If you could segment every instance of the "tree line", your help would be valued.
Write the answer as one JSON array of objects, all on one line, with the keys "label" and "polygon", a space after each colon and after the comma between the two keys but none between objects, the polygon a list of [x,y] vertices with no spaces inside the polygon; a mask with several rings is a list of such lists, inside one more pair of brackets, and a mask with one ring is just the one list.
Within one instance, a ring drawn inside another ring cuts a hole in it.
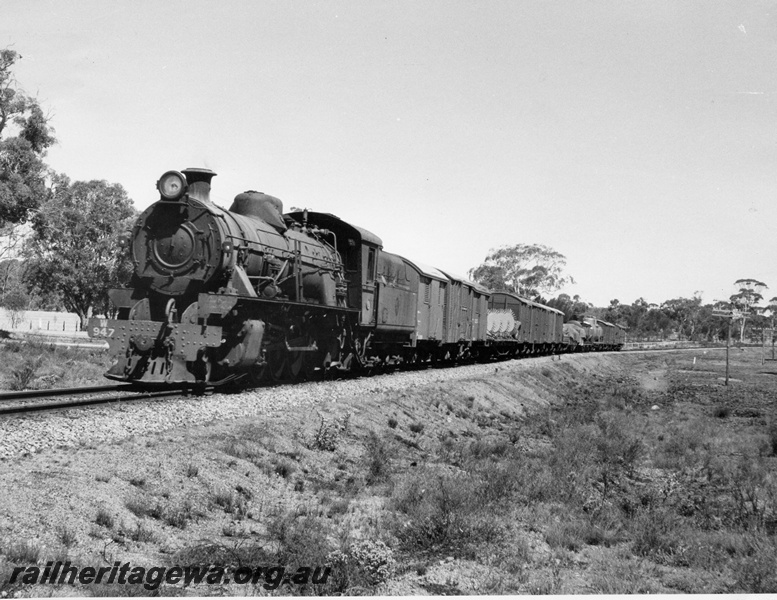
[{"label": "tree line", "polygon": [[630,340],[664,340],[721,341],[728,335],[729,320],[715,315],[716,310],[735,311],[736,319],[732,322],[739,341],[762,341],[770,329],[774,329],[777,318],[777,297],[771,298],[765,306],[763,292],[768,288],[766,284],[755,279],[739,279],[733,284],[737,291],[726,300],[703,304],[700,291],[689,298],[679,297],[666,300],[659,304],[649,303],[641,297],[629,304],[613,299],[607,307],[597,307],[577,295],[553,294],[575,280],[564,272],[566,257],[550,247],[538,244],[519,244],[491,250],[481,265],[468,271],[470,278],[494,291],[508,291],[557,309],[564,313],[566,321],[580,319],[584,316],[591,316],[626,327]]},{"label": "tree line", "polygon": [[38,101],[24,92],[13,73],[14,66],[22,57],[13,49],[0,50],[0,305],[17,315],[26,309],[64,310],[78,314],[83,324],[90,313],[109,311],[107,290],[128,279],[130,268],[128,255],[118,252],[118,236],[136,217],[134,206],[121,185],[102,180],[72,181],[66,174],[56,172],[45,163],[47,150],[57,142],[54,129]]}]

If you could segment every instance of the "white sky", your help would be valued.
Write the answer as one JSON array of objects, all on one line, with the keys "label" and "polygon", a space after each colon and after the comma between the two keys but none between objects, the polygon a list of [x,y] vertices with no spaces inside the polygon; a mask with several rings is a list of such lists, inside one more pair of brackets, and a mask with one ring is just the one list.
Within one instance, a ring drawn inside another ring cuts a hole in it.
[{"label": "white sky", "polygon": [[752,277],[771,285],[764,297],[777,296],[777,139],[777,6],[774,2],[489,0],[215,1],[3,0],[0,10],[0,47],[10,46],[24,56],[14,71],[20,84],[51,112],[59,143],[48,154],[49,165],[75,179],[102,179],[123,184],[140,210],[156,200],[155,181],[166,170],[201,166],[215,170],[213,198],[225,207],[237,193],[253,188],[280,197],[285,204],[331,213],[380,235],[387,250],[461,274],[482,262],[491,247],[522,242],[548,244],[568,257],[567,270],[578,282],[565,290],[597,305],[643,297],[653,303],[703,290],[705,302],[729,297],[736,279]]}]

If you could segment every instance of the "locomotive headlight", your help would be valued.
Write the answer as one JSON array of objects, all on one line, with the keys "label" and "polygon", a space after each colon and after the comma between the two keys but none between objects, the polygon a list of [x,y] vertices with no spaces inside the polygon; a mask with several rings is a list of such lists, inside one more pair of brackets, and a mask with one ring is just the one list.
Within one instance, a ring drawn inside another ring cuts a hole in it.
[{"label": "locomotive headlight", "polygon": [[183,174],[177,171],[168,171],[161,176],[157,183],[157,188],[163,199],[172,201],[180,199],[185,194],[187,187],[186,180]]}]

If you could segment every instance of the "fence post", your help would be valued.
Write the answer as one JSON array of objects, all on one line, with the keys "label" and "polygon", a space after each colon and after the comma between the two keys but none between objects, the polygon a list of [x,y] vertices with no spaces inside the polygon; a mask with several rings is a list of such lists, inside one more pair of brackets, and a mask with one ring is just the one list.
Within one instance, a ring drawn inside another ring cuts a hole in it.
[{"label": "fence post", "polygon": [[727,338],[726,341],[726,362],[725,381],[725,385],[728,386],[729,382],[729,354],[731,334],[731,323],[732,319],[730,317],[728,320]]}]

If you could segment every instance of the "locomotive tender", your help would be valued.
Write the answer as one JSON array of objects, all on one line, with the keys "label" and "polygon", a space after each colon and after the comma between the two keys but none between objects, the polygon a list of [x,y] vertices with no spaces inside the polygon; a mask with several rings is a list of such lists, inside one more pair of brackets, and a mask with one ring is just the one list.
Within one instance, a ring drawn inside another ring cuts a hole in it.
[{"label": "locomotive tender", "polygon": [[329,214],[305,210],[284,214],[281,200],[254,190],[238,194],[228,212],[210,201],[212,170],[192,169],[165,172],[156,184],[161,198],[139,216],[130,234],[121,241],[134,262],[130,287],[110,290],[110,299],[118,311],[115,319],[91,318],[89,335],[107,340],[114,364],[106,375],[111,379],[148,384],[215,384],[246,375],[256,381],[304,378],[328,369],[355,370],[390,364],[501,357],[590,349],[619,349],[625,337],[621,328],[592,318],[574,326],[562,325],[563,313],[512,294],[490,291],[459,276],[384,251],[380,237]]}]

